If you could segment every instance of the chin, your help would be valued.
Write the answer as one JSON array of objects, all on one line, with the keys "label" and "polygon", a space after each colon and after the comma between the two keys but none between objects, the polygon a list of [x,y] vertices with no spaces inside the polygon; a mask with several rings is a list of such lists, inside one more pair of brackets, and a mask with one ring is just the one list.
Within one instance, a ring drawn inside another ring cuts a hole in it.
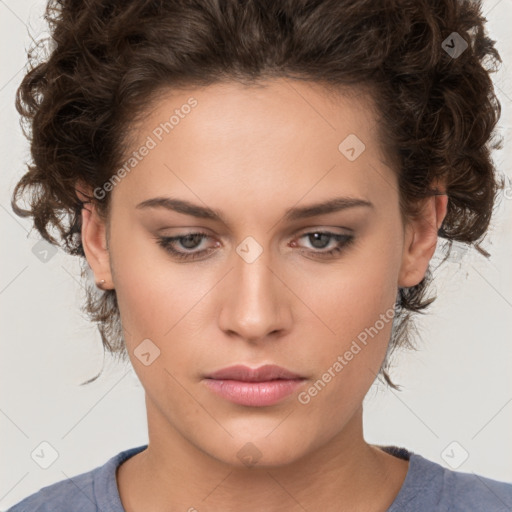
[{"label": "chin", "polygon": [[287,436],[287,442],[277,436],[273,439],[262,437],[252,438],[246,435],[240,438],[231,439],[230,442],[220,446],[216,446],[214,450],[209,449],[205,451],[218,460],[230,466],[241,468],[247,468],[252,470],[278,467],[293,463],[306,454],[307,447],[302,446],[304,439],[295,439],[291,436]]}]

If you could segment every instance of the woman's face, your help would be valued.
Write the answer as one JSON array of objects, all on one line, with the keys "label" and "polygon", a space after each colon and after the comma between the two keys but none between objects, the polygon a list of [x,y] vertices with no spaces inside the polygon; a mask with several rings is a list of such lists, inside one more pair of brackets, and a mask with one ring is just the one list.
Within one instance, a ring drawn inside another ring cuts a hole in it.
[{"label": "woman's face", "polygon": [[[103,278],[116,290],[128,353],[145,390],[151,443],[165,443],[180,439],[181,445],[238,466],[251,460],[261,465],[285,464],[314,451],[329,442],[345,439],[360,423],[361,404],[383,361],[391,332],[393,312],[398,286],[413,286],[421,280],[435,247],[436,222],[434,209],[427,210],[427,224],[401,224],[396,173],[385,164],[378,140],[376,117],[364,97],[340,96],[334,103],[319,85],[278,79],[258,88],[229,83],[169,94],[142,121],[123,173],[113,182],[108,252],[98,240],[104,233],[90,222],[84,236],[85,252],[98,280]],[[272,402],[267,395],[235,394],[228,398],[213,391],[206,376],[235,364],[254,368],[269,364],[278,365],[304,378],[289,387],[290,393]],[[207,234],[174,241],[165,247],[159,238],[185,236],[195,233]],[[172,200],[190,204],[189,212],[172,210]],[[210,215],[193,215],[191,210],[216,212],[222,220]],[[310,208],[337,200],[337,208]],[[242,401],[256,396],[253,406]]]}]

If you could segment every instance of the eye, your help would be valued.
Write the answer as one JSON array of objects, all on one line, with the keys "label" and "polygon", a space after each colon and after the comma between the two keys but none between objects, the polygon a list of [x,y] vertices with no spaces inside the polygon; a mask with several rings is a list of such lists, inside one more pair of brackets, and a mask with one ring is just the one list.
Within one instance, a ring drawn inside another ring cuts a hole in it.
[{"label": "eye", "polygon": [[[342,234],[325,231],[315,231],[302,234],[298,239],[306,238],[312,245],[314,249],[324,249],[330,245],[332,246],[332,242],[334,241],[334,246],[329,250],[319,251],[321,250],[305,251],[300,252],[309,252],[314,254],[314,256],[325,257],[333,257],[347,248],[354,240],[354,235]],[[295,241],[292,245],[296,246]]]},{"label": "eye", "polygon": [[[204,232],[194,232],[173,237],[157,237],[157,243],[167,251],[174,259],[191,261],[201,258],[215,250],[220,245],[217,241],[215,246],[199,250],[195,250],[200,247],[202,241],[212,237]],[[354,241],[354,235],[342,234],[325,231],[313,231],[301,235],[298,239],[307,238],[313,246],[313,250],[305,250],[301,249],[300,252],[311,253],[316,257],[327,258],[332,257],[341,252]],[[319,250],[331,246],[334,240],[334,246],[329,250]],[[295,241],[290,245],[294,247],[298,245]],[[182,249],[176,247],[180,245]]]},{"label": "eye", "polygon": [[[192,252],[187,252],[187,250],[195,249],[198,247],[198,242],[202,242],[206,238],[210,238],[209,234],[202,232],[198,232],[172,237],[158,237],[157,240],[159,245],[161,246],[175,258],[181,260],[193,260],[201,257],[214,250],[213,248]],[[186,250],[178,250],[175,248],[176,242],[182,245]]]}]

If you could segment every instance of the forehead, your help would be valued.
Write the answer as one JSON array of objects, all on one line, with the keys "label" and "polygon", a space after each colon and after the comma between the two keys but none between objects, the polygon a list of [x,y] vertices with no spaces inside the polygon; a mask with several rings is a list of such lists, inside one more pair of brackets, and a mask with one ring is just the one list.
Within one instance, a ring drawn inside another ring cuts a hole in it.
[{"label": "forehead", "polygon": [[271,192],[274,197],[285,197],[297,201],[307,193],[312,202],[320,196],[333,195],[333,188],[345,195],[364,196],[373,201],[384,186],[389,188],[391,170],[384,168],[376,118],[371,97],[353,90],[342,93],[333,92],[316,83],[284,79],[278,79],[254,85],[244,85],[236,82],[218,83],[206,87],[166,91],[155,100],[137,125],[127,160],[132,151],[139,152],[146,145],[143,157],[138,156],[127,177],[114,191],[114,195],[123,189],[132,197],[132,203],[155,195],[178,190],[191,199],[209,196],[215,191],[217,204],[240,197],[265,197]]},{"label": "forehead", "polygon": [[324,140],[325,144],[334,143],[347,132],[355,133],[369,142],[377,135],[373,133],[377,127],[372,96],[363,90],[351,89],[338,90],[329,89],[317,83],[278,78],[274,80],[247,85],[236,82],[221,82],[206,87],[174,90],[163,90],[152,103],[137,131],[139,138],[152,131],[157,139],[172,133],[174,139],[182,141],[193,136],[196,146],[224,145],[243,140],[246,146],[253,141],[253,146],[261,143],[263,138],[268,143],[273,141],[277,143],[307,140],[313,145]]}]

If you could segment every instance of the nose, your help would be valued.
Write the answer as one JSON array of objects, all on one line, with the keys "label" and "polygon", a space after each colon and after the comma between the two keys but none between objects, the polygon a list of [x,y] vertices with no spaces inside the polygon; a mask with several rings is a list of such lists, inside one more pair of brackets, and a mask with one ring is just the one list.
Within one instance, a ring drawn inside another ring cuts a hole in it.
[{"label": "nose", "polygon": [[292,294],[286,285],[277,268],[272,268],[269,252],[264,250],[255,260],[251,262],[236,254],[234,258],[234,267],[225,281],[222,307],[219,316],[219,325],[222,330],[232,336],[236,336],[249,342],[253,343],[266,340],[271,334],[273,338],[282,336],[290,330],[292,324],[291,299]]}]

